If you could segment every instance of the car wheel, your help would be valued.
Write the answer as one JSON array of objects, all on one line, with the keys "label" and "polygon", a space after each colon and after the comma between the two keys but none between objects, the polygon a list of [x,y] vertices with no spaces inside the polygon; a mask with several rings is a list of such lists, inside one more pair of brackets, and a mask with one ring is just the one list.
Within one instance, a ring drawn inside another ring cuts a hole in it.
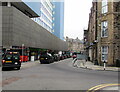
[{"label": "car wheel", "polygon": [[17,70],[20,70],[20,67],[17,67]]},{"label": "car wheel", "polygon": [[2,67],[2,71],[4,71],[6,69]]},{"label": "car wheel", "polygon": [[43,64],[43,62],[40,62],[40,64]]},{"label": "car wheel", "polygon": [[52,62],[49,60],[48,63],[49,64]]}]

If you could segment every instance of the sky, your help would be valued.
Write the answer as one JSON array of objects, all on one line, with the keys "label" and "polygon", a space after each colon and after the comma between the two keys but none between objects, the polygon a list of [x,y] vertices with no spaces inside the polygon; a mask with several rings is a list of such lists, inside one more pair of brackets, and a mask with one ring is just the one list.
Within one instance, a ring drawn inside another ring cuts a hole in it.
[{"label": "sky", "polygon": [[68,36],[70,38],[74,38],[74,39],[78,37],[79,39],[83,39],[83,35],[84,31],[83,30],[88,28],[88,24],[89,18],[90,9],[92,6],[92,0],[65,0],[65,10],[64,14],[65,12],[64,19],[64,37]]}]

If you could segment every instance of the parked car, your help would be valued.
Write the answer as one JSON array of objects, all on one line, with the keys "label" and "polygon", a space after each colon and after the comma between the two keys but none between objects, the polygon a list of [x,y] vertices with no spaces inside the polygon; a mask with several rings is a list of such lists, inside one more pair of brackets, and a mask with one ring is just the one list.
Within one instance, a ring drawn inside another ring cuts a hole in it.
[{"label": "parked car", "polygon": [[47,62],[47,64],[55,62],[54,61],[54,57],[49,53],[44,53],[42,54],[41,54],[39,59],[41,64],[46,64]]},{"label": "parked car", "polygon": [[60,60],[64,60],[64,55],[60,54]]},{"label": "parked car", "polygon": [[54,54],[53,57],[54,57],[54,61],[60,61],[60,55],[58,54]]},{"label": "parked car", "polygon": [[68,58],[72,57],[68,54],[66,54],[67,58]]},{"label": "parked car", "polygon": [[67,58],[71,58],[71,52],[68,51],[66,52],[65,53],[67,57]]},{"label": "parked car", "polygon": [[65,60],[66,58],[67,60],[67,55],[65,54],[63,54]]},{"label": "parked car", "polygon": [[9,67],[10,68],[17,68],[19,70],[21,66],[20,54],[17,52],[8,52],[4,54],[2,61],[2,67],[3,71],[4,69]]}]

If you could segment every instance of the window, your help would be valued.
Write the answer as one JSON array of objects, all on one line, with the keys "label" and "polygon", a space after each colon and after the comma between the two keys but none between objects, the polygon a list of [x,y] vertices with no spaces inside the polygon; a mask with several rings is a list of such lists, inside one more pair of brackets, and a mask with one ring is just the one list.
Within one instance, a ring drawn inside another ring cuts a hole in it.
[{"label": "window", "polygon": [[55,14],[54,10],[53,13],[54,14]]},{"label": "window", "polygon": [[108,37],[108,22],[107,21],[103,21],[101,24],[101,37]]},{"label": "window", "polygon": [[108,11],[108,4],[107,0],[102,0],[102,14],[109,12]]},{"label": "window", "polygon": [[102,61],[107,61],[108,59],[108,46],[103,46],[101,47],[102,59],[101,57]]},{"label": "window", "polygon": [[54,28],[54,24],[53,22],[53,26]]},{"label": "window", "polygon": [[55,8],[55,5],[53,5],[53,8]]},{"label": "window", "polygon": [[13,57],[15,59],[19,59],[19,55],[18,54],[14,54]]},{"label": "window", "polygon": [[53,19],[54,20],[55,20],[54,16]]},{"label": "window", "polygon": [[53,28],[52,32],[55,32]]},{"label": "window", "polygon": [[7,54],[5,57],[5,58],[10,59],[12,58],[12,54]]}]

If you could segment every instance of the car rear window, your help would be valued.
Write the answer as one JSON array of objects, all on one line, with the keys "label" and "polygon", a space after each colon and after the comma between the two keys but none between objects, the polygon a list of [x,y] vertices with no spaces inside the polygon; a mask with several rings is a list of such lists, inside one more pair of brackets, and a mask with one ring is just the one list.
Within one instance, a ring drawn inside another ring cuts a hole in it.
[{"label": "car rear window", "polygon": [[12,55],[11,54],[7,54],[5,57],[5,58],[10,59],[12,58]]},{"label": "car rear window", "polygon": [[19,59],[19,55],[17,54],[13,54],[13,58],[15,59]]},{"label": "car rear window", "polygon": [[7,59],[13,59],[11,58],[15,59],[19,59],[19,54],[6,54],[5,57]]}]

